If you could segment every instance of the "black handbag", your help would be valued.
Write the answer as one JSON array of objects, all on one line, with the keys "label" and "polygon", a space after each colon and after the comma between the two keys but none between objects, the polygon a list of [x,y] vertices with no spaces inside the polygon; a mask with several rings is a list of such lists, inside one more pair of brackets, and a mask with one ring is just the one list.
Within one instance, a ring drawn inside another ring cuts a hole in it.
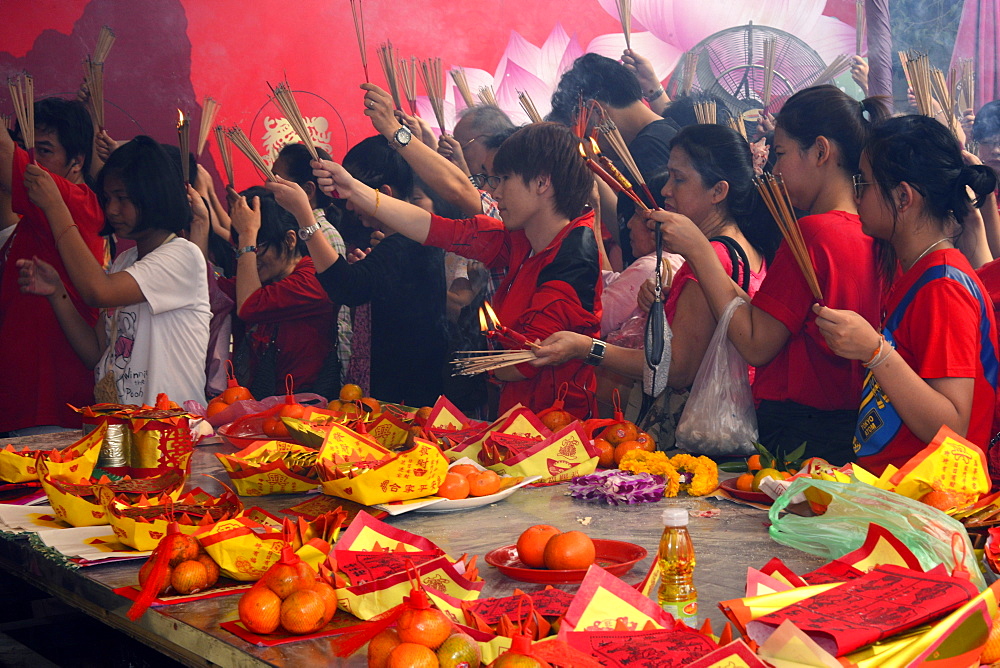
[{"label": "black handbag", "polygon": [[[252,332],[248,330],[244,337],[243,344],[236,351],[233,359],[234,373],[240,385],[247,388],[255,399],[260,400],[266,397],[274,395],[274,390],[276,386],[277,362],[277,357],[279,350],[277,345],[278,327],[275,326],[273,334],[262,354],[256,356],[252,350]],[[250,361],[253,356],[258,358],[255,368],[251,371]]]}]

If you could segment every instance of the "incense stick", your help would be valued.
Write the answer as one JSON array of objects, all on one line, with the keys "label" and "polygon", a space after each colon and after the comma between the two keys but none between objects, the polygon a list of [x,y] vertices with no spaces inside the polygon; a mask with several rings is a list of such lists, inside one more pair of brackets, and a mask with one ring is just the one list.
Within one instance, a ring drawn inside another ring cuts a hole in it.
[{"label": "incense stick", "polygon": [[478,95],[479,98],[484,105],[499,107],[496,99],[495,94],[491,86],[484,86],[479,88]]},{"label": "incense stick", "polygon": [[276,181],[275,176],[264,160],[257,152],[244,132],[238,127],[234,127],[225,132],[234,146],[245,156],[246,156],[262,175],[269,181]]},{"label": "incense stick", "polygon": [[446,133],[444,114],[444,83],[442,63],[440,58],[426,59],[420,62],[420,71],[427,95],[442,135]]},{"label": "incense stick", "polygon": [[14,130],[14,118],[7,114],[0,114],[0,127],[12,131]]},{"label": "incense stick", "polygon": [[532,123],[540,123],[544,121],[534,104],[529,94],[525,91],[518,91],[518,100],[520,105],[530,119]]},{"label": "incense stick", "polygon": [[835,57],[831,63],[807,81],[809,82],[802,87],[805,88],[829,81],[834,79],[850,69],[851,61],[851,57],[844,54]]},{"label": "incense stick", "polygon": [[523,363],[535,359],[535,354],[530,351],[467,351],[477,353],[476,357],[454,359],[451,363],[455,368],[455,375],[473,375]]},{"label": "incense stick", "polygon": [[648,199],[646,203],[649,209],[657,209],[656,201],[649,189],[642,174],[634,160],[626,143],[616,125],[610,119],[601,124],[600,129],[607,139],[611,147],[631,174],[633,180],[641,186],[643,192]]},{"label": "incense stick", "polygon": [[457,67],[450,70],[450,74],[463,100],[468,108],[476,106],[476,104],[469,87],[464,68]]},{"label": "incense stick", "polygon": [[178,109],[178,115],[179,115],[177,127],[183,180],[185,184],[190,184],[190,148],[189,150],[190,139],[189,118],[182,110]]},{"label": "incense stick", "polygon": [[219,150],[227,180],[227,185],[232,186],[234,182],[233,171],[231,147],[226,138],[225,130],[221,124],[214,127],[214,133]]},{"label": "incense stick", "polygon": [[409,59],[399,59],[399,74],[403,85],[403,89],[410,111],[410,115],[417,115],[416,100],[416,58],[411,56]]},{"label": "incense stick", "polygon": [[8,79],[8,87],[12,100],[15,114],[25,145],[26,150],[32,151],[34,147],[35,135],[34,112],[34,84],[32,76],[24,72],[11,79]]},{"label": "incense stick", "polygon": [[390,93],[394,103],[395,109],[402,110],[396,67],[397,54],[390,40],[379,45],[378,50],[378,55],[387,84]]},{"label": "incense stick", "polygon": [[909,70],[907,66],[908,60],[908,56],[905,51],[899,50],[897,52],[900,63],[907,83],[908,88],[912,89],[912,83],[910,79],[910,75]]},{"label": "incense stick", "polygon": [[813,265],[803,238],[793,207],[782,179],[771,174],[765,174],[752,180],[771,214],[777,223],[788,246],[801,270],[813,296],[818,302],[822,303],[823,297]]},{"label": "incense stick", "polygon": [[307,126],[287,80],[274,87],[268,84],[280,109],[296,134],[298,135],[309,152],[313,160],[320,160]]},{"label": "incense stick", "polygon": [[935,113],[933,109],[933,97],[929,58],[927,54],[913,51],[908,53],[900,52],[908,82],[913,92],[919,113],[925,115],[933,117]]},{"label": "incense stick", "polygon": [[201,117],[196,154],[196,158],[202,154],[212,128],[214,126],[215,118],[218,112],[219,105],[211,96],[204,99]]},{"label": "incense stick", "polygon": [[104,82],[104,62],[95,61],[88,57],[83,64],[85,81],[87,86],[88,94],[87,103],[94,121],[98,129],[102,131],[105,127]]},{"label": "incense stick", "polygon": [[363,9],[361,0],[350,0],[351,8],[360,55],[366,83],[370,83],[367,62],[365,29],[363,15]]},{"label": "incense stick", "polygon": [[100,63],[104,63],[116,39],[115,34],[109,26],[106,25],[101,27],[96,46],[90,58],[95,62]]},{"label": "incense stick", "polygon": [[744,140],[748,140],[748,137],[745,123],[742,116],[731,115],[728,120],[728,126],[740,134]]},{"label": "incense stick", "polygon": [[715,124],[717,119],[717,106],[714,100],[709,99],[704,101],[695,102],[694,107],[694,113],[699,124]]},{"label": "incense stick", "polygon": [[631,0],[616,0],[618,12],[627,49],[631,50]]},{"label": "incense stick", "polygon": [[682,74],[682,93],[685,95],[690,95],[692,90],[698,64],[699,54],[689,51],[684,54]]},{"label": "incense stick", "polygon": [[865,0],[857,0],[856,5],[856,55],[862,55],[862,51],[866,32],[866,23]]},{"label": "incense stick", "polygon": [[946,80],[944,73],[939,68],[931,68],[931,77],[932,87],[938,100],[942,108],[941,113],[945,115],[946,124],[951,132],[957,135],[958,125],[958,120],[955,115],[954,82],[956,75],[955,70],[951,70],[949,74],[950,81]]},{"label": "incense stick", "polygon": [[975,71],[973,61],[970,57],[969,59],[961,59],[959,63],[959,71],[957,79],[957,84],[959,91],[955,96],[960,105],[960,112],[964,114],[966,110],[975,108]]},{"label": "incense stick", "polygon": [[775,37],[768,37],[763,42],[763,66],[764,70],[762,102],[765,110],[769,107],[771,103],[776,57],[776,45],[777,41]]}]

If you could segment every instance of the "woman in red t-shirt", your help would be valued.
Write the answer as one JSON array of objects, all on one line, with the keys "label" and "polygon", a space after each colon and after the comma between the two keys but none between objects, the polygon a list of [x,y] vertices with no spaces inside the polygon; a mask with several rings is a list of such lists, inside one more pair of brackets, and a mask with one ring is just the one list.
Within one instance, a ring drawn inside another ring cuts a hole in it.
[{"label": "woman in red t-shirt", "polygon": [[995,408],[998,366],[996,322],[988,294],[964,255],[954,247],[954,229],[973,214],[966,188],[971,188],[980,207],[998,183],[993,169],[980,165],[965,165],[953,135],[939,122],[924,116],[900,116],[876,128],[863,153],[854,189],[864,230],[884,253],[883,278],[896,278],[888,294],[881,333],[855,312],[816,306],[817,324],[831,349],[844,358],[861,362],[868,369],[854,443],[861,465],[880,475],[888,464],[899,467],[931,441],[943,424],[985,449],[989,442]]},{"label": "woman in red t-shirt", "polygon": [[[219,279],[219,286],[235,300],[237,320],[243,327],[235,327],[234,363],[239,380],[259,399],[284,392],[286,374],[292,374],[296,390],[331,396],[339,390],[340,382],[336,344],[335,307],[318,280],[313,263],[297,233],[297,218],[277,204],[272,194],[259,186],[248,190],[235,202],[230,213],[237,249],[237,270],[235,279]],[[304,193],[299,188],[307,210],[309,205]]]},{"label": "woman in red t-shirt", "polygon": [[[854,459],[851,440],[862,383],[861,365],[836,356],[824,343],[811,310],[814,298],[786,243],[782,243],[750,307],[736,309],[729,327],[729,338],[748,363],[757,367],[754,386],[760,442],[777,455],[790,452],[806,442],[808,456],[819,456],[839,465]],[[884,104],[871,98],[860,103],[833,86],[825,85],[799,91],[786,102],[776,120],[774,173],[782,177],[794,206],[811,214],[798,221],[826,303],[857,311],[873,323],[877,322],[880,292],[871,240],[862,233],[853,197],[852,182],[870,126],[888,114]],[[662,225],[668,248],[685,256],[698,279],[716,318],[734,298],[744,293],[731,280],[705,236],[686,218],[675,213],[655,212],[650,215],[650,226]]]}]

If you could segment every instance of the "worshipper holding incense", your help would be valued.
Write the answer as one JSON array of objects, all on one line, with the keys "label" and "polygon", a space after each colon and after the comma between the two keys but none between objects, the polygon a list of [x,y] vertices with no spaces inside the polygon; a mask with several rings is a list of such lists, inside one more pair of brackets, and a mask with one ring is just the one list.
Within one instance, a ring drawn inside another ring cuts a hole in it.
[{"label": "worshipper holding incense", "polygon": [[[329,161],[315,164],[321,186],[337,192],[348,200],[348,205],[413,240],[483,261],[488,267],[506,266],[509,271],[494,296],[494,306],[501,324],[535,342],[557,331],[568,330],[595,337],[599,332],[601,281],[592,212],[583,212],[593,187],[593,178],[578,151],[579,141],[568,128],[552,123],[534,123],[517,131],[499,147],[492,165],[499,180],[494,192],[504,222],[482,215],[464,220],[451,220],[432,215],[418,207],[386,197],[352,177],[345,168]],[[596,415],[594,370],[577,359],[565,364],[541,369],[525,363],[495,370],[495,378],[504,382],[499,407],[501,414],[520,402],[536,412],[549,407],[560,393],[560,386],[566,382],[565,410],[581,419]]]},{"label": "worshipper holding incense", "polygon": [[[855,179],[855,194],[864,232],[875,238],[884,260],[881,277],[892,284],[885,301],[884,318],[879,329],[855,312],[815,305],[816,323],[831,350],[845,359],[863,362],[867,372],[854,440],[859,464],[879,475],[889,464],[899,467],[928,444],[944,424],[983,448],[990,442],[996,402],[998,363],[996,322],[987,292],[963,254],[954,245],[954,232],[997,187],[996,173],[987,166],[966,164],[952,134],[941,124],[923,115],[895,117],[875,128],[861,157],[860,172]],[[972,204],[967,188],[976,195]]]},{"label": "worshipper holding incense", "polygon": [[[757,292],[780,240],[780,234],[753,185],[753,162],[749,145],[735,130],[719,125],[694,125],[682,130],[671,143],[668,167],[669,178],[662,188],[663,209],[685,217],[702,237],[726,275],[747,286],[750,296]],[[716,320],[697,277],[686,264],[675,276],[664,305],[665,312],[673,332],[671,362],[666,385],[676,390],[685,390],[691,386],[716,327]],[[561,331],[543,341],[532,364],[538,366],[563,363],[571,359],[587,359],[595,345],[594,340],[583,334]],[[635,379],[641,379],[646,365],[644,350],[607,344],[598,363],[601,368]],[[645,216],[637,211],[629,223],[636,249],[655,249],[653,233],[646,225]],[[656,426],[661,438],[656,442],[672,439],[671,425]],[[671,421],[671,415],[663,414],[657,419]]]},{"label": "worshipper holding incense", "polygon": [[[52,309],[39,308],[39,300],[18,290],[17,260],[37,257],[53,267],[67,288],[67,300],[91,328],[97,321],[97,310],[87,305],[71,282],[57,246],[69,241],[53,235],[46,213],[29,199],[24,182],[32,157],[14,143],[6,129],[0,131],[0,191],[8,195],[13,213],[22,215],[0,251],[0,369],[5,371],[0,377],[0,432],[31,429],[50,431],[62,428],[79,428],[79,415],[66,405],[88,405],[93,402],[93,367],[82,364],[62,331]],[[35,163],[51,175],[76,227],[72,233],[82,238],[80,252],[97,264],[105,263],[106,244],[99,234],[105,221],[97,197],[84,181],[92,158],[93,124],[86,107],[78,101],[49,98],[35,102]]]},{"label": "worshipper holding incense", "polygon": [[[772,452],[788,454],[806,442],[806,456],[820,456],[837,466],[856,459],[851,445],[863,380],[862,362],[842,358],[828,348],[817,326],[812,308],[815,298],[787,243],[782,242],[751,305],[736,309],[729,326],[729,338],[746,361],[757,368],[753,386],[760,442]],[[832,85],[803,89],[787,100],[777,119],[774,142],[777,157],[774,172],[782,177],[793,205],[810,213],[798,221],[825,303],[835,308],[853,310],[873,325],[877,324],[882,291],[872,239],[863,233],[857,213],[852,178],[857,171],[861,152],[871,128],[888,113],[878,99],[854,100]],[[651,212],[649,225],[662,227],[666,248],[684,255],[717,319],[733,298],[745,294],[731,279],[705,235],[686,217],[674,212]]]},{"label": "worshipper holding incense", "polygon": [[191,224],[193,212],[207,219],[207,211],[194,189],[184,184],[179,167],[155,140],[141,135],[111,153],[95,184],[106,218],[106,230],[137,244],[117,257],[107,274],[88,251],[82,235],[53,178],[44,170],[31,165],[25,168],[25,189],[33,204],[44,212],[71,281],[87,305],[103,308],[95,329],[71,305],[66,284],[51,264],[37,257],[17,259],[22,292],[46,297],[74,351],[96,376],[95,398],[99,401],[154,405],[157,395],[164,392],[176,403],[192,400],[205,404],[205,360],[208,347],[210,316],[206,261],[198,246],[176,235]]}]

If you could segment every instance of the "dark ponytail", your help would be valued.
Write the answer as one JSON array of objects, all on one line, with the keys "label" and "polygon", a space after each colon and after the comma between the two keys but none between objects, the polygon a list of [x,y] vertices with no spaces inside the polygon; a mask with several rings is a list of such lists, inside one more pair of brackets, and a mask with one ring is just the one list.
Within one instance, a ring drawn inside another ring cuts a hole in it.
[{"label": "dark ponytail", "polygon": [[747,141],[736,131],[724,126],[712,124],[686,126],[671,142],[671,149],[680,148],[688,154],[705,187],[710,187],[721,181],[726,181],[730,187],[724,204],[729,214],[735,221],[748,242],[770,263],[781,241],[780,232],[762,200],[752,181],[754,176],[752,155]]},{"label": "dark ponytail", "polygon": [[823,136],[838,146],[842,159],[839,166],[848,176],[857,173],[862,150],[872,129],[889,117],[889,109],[881,98],[874,97],[858,102],[833,85],[821,85],[800,90],[785,102],[776,120],[776,127],[780,128],[797,142],[805,150],[812,146],[819,136]]},{"label": "dark ponytail", "polygon": [[[329,195],[320,189],[311,165],[311,155],[303,143],[296,143],[285,145],[278,154],[275,162],[281,161],[285,167],[290,180],[296,183],[304,188],[306,183],[312,182],[315,186],[316,207],[327,210],[333,202]],[[320,160],[331,160],[330,155],[320,147],[316,147]]]}]

